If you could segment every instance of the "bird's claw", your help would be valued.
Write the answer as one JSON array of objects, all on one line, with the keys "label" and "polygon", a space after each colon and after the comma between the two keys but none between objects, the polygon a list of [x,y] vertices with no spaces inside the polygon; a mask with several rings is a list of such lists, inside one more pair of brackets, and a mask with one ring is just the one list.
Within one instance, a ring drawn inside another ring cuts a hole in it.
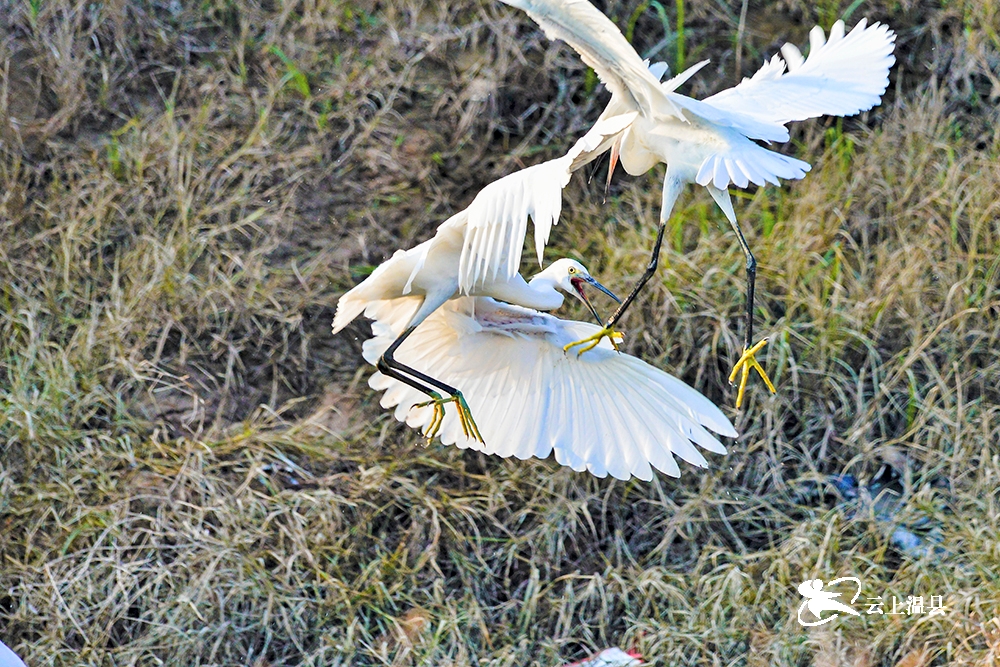
[{"label": "bird's claw", "polygon": [[596,347],[604,337],[608,337],[615,350],[620,352],[619,345],[624,339],[624,334],[611,328],[603,327],[592,335],[577,341],[572,342],[564,346],[564,352],[567,352],[571,349],[577,346],[581,346],[577,353],[578,358],[584,353]]},{"label": "bird's claw", "polygon": [[754,355],[768,343],[768,339],[764,338],[750,348],[744,348],[742,355],[733,368],[729,376],[729,382],[732,386],[738,374],[740,378],[736,401],[736,408],[740,408],[742,403],[751,368],[755,370],[761,377],[771,393],[776,393],[775,387],[762,367],[756,359]]},{"label": "bird's claw", "polygon": [[412,405],[411,409],[433,406],[433,413],[431,421],[424,433],[425,437],[430,440],[437,436],[444,418],[444,405],[451,402],[455,404],[458,413],[460,426],[466,438],[472,438],[480,443],[485,444],[477,425],[472,415],[471,410],[461,392],[447,397],[443,397],[435,393],[432,400]]},{"label": "bird's claw", "polygon": [[467,438],[471,438],[477,441],[481,444],[485,444],[482,436],[474,419],[470,408],[461,392],[457,392],[454,398],[459,414],[460,423],[464,434]]}]

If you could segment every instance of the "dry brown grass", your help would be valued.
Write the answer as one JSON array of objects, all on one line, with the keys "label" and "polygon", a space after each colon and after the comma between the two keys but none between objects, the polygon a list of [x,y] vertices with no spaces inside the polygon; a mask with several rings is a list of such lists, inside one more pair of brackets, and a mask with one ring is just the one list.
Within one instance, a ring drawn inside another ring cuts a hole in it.
[{"label": "dry brown grass", "polygon": [[[1000,93],[1000,13],[991,1],[868,3],[854,13],[888,21],[900,32],[897,69],[885,105],[860,119],[799,124],[789,149],[815,163],[805,181],[746,194],[737,207],[761,265],[757,302],[778,396],[753,391],[731,454],[713,471],[645,484],[598,480],[543,462],[506,461],[423,443],[380,411],[360,360],[361,322],[336,339],[327,333],[337,296],[396,248],[421,240],[494,177],[558,152],[595,118],[605,100],[570,50],[547,41],[525,18],[493,2],[154,3],[9,0],[0,4],[0,286],[0,438],[0,637],[33,665],[556,665],[606,645],[636,646],[655,665],[995,665],[1000,651],[1000,318],[1000,142],[995,104]],[[739,345],[743,256],[708,198],[693,190],[680,201],[661,274],[626,321],[631,349],[730,404],[723,376]],[[577,178],[549,257],[574,250],[606,284],[622,291],[642,268],[655,220],[661,173],[616,179],[606,205],[599,190],[603,165],[590,185]],[[714,58],[695,85],[697,95],[733,83],[737,60],[746,74],[788,34],[800,41],[814,20],[830,21],[851,3],[753,4],[741,33],[738,3],[695,3],[686,7],[686,56]],[[867,596],[942,595],[949,609],[943,616],[862,616],[810,631],[794,622],[801,579],[860,576]],[[892,502],[815,493],[817,480],[844,472],[870,482],[885,461],[898,471]],[[665,37],[655,8],[613,0],[604,7],[646,53]],[[933,546],[924,557],[892,544],[897,524],[919,531]],[[677,41],[669,35],[659,57],[673,59]]]}]

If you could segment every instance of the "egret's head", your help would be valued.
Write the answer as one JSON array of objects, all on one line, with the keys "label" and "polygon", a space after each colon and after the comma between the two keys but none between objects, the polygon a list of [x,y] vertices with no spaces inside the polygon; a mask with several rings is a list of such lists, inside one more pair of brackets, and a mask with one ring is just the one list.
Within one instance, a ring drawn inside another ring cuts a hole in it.
[{"label": "egret's head", "polygon": [[603,292],[620,304],[620,299],[591,276],[586,268],[578,261],[564,257],[554,262],[534,278],[532,282],[540,278],[546,278],[552,281],[553,285],[565,292],[573,294],[587,305],[598,321],[602,320],[598,313],[589,300],[584,290],[584,285],[588,284]]}]

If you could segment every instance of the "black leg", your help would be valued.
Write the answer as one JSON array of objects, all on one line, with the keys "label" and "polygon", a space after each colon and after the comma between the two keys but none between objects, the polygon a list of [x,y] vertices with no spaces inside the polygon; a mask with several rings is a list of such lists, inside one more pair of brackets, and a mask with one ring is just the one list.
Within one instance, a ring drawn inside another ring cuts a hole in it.
[{"label": "black leg", "polygon": [[745,349],[750,349],[753,343],[753,322],[755,282],[756,274],[756,261],[742,232],[733,209],[731,199],[727,190],[719,189],[710,185],[706,188],[725,214],[737,236],[740,245],[746,259],[746,271],[747,281],[746,306]]},{"label": "black leg", "polygon": [[708,190],[725,214],[735,232],[746,259],[746,272],[747,280],[745,342],[743,354],[734,366],[728,380],[732,385],[739,375],[740,378],[735,407],[741,408],[745,388],[751,369],[756,370],[772,393],[776,392],[772,382],[755,358],[755,353],[768,343],[766,337],[754,345],[753,340],[753,328],[754,298],[756,271],[756,261],[738,224],[728,191],[707,185]]},{"label": "black leg", "polygon": [[613,314],[605,324],[606,328],[611,329],[619,320],[651,277],[654,275],[658,265],[658,260],[665,228],[665,222],[661,221],[654,246],[649,263],[644,273],[628,296],[619,306]]},{"label": "black leg", "polygon": [[753,322],[756,267],[756,261],[740,228],[737,222],[733,222],[732,225],[737,235],[741,247],[745,255],[746,261],[746,276],[747,280],[746,301],[746,308],[745,345],[745,349],[749,349],[753,343]]},{"label": "black leg", "polygon": [[605,335],[611,338],[613,346],[618,350],[614,336],[619,334],[613,331],[614,326],[621,318],[639,293],[656,271],[666,225],[673,207],[686,181],[671,170],[669,164],[664,182],[659,224],[656,240],[646,270],[625,300],[621,302],[619,306],[605,324],[602,331],[587,338],[569,344],[563,347],[566,351],[579,345],[583,345],[578,352],[578,356],[595,347]]},{"label": "black leg", "polygon": [[[398,348],[412,333],[416,327],[407,328],[387,349],[379,359],[376,365],[377,369],[384,374],[405,383],[414,388],[434,398],[440,397],[436,392],[421,384],[417,380],[437,388],[443,392],[453,396],[459,393],[456,389],[446,384],[395,360],[393,355]],[[404,377],[402,373],[406,373],[409,377]]]},{"label": "black leg", "polygon": [[442,395],[428,386],[434,387],[449,395],[458,409],[460,424],[464,434],[482,443],[483,439],[461,392],[447,384],[395,360],[394,353],[406,339],[415,330],[416,326],[410,326],[388,347],[376,364],[377,369],[384,374],[408,385],[429,396],[433,399],[426,403],[413,405],[414,408],[434,404],[434,417],[424,433],[429,439],[435,436],[444,418]]}]

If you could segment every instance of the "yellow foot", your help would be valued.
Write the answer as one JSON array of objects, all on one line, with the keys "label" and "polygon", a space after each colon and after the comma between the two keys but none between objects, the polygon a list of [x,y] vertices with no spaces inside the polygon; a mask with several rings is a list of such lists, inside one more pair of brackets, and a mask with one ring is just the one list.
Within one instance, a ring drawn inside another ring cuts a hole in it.
[{"label": "yellow foot", "polygon": [[444,405],[448,403],[455,403],[463,433],[468,438],[472,438],[481,443],[485,443],[474,420],[470,408],[460,391],[453,396],[443,397],[435,392],[433,400],[413,405],[411,409],[433,406],[433,417],[424,434],[428,440],[433,439],[439,432],[444,416]]},{"label": "yellow foot", "polygon": [[768,343],[768,339],[764,338],[749,349],[744,348],[742,355],[734,366],[729,378],[729,383],[733,384],[738,374],[741,376],[738,388],[736,403],[736,407],[740,408],[744,397],[745,389],[751,369],[756,370],[763,380],[771,393],[776,393],[776,389],[767,375],[755,357],[755,354],[759,351]]},{"label": "yellow foot", "polygon": [[582,346],[578,353],[578,357],[584,353],[596,347],[604,337],[608,337],[612,345],[616,351],[620,351],[618,346],[624,339],[624,334],[613,329],[603,328],[592,335],[577,341],[565,345],[563,349],[567,352],[574,347],[578,346]]}]

